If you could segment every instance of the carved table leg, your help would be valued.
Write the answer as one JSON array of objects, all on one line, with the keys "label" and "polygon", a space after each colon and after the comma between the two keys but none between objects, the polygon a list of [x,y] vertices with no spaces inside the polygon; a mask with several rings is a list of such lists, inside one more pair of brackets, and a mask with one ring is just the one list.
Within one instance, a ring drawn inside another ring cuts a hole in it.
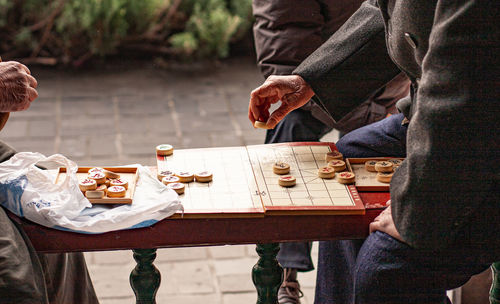
[{"label": "carved table leg", "polygon": [[257,252],[260,257],[257,263],[252,270],[252,280],[257,289],[258,297],[257,304],[278,304],[278,296],[277,298],[278,291],[283,279],[283,270],[277,261],[276,256],[279,250],[279,243],[271,243],[269,244],[257,244],[256,249]]},{"label": "carved table leg", "polygon": [[137,264],[130,274],[130,283],[136,297],[136,304],[155,304],[156,302],[155,297],[160,284],[161,278],[160,272],[153,264],[153,262],[156,257],[156,249],[133,249],[133,256]]},{"label": "carved table leg", "polygon": [[496,262],[492,264],[491,269],[492,267],[493,276],[492,285],[490,291],[490,303],[493,304],[500,304],[500,262]]}]

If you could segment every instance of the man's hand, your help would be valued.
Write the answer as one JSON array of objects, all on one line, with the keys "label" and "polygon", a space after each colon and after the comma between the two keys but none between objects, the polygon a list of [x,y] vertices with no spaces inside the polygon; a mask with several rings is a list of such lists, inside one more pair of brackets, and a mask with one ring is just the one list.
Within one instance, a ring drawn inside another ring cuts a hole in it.
[{"label": "man's hand", "polygon": [[0,112],[9,112],[26,110],[30,105],[32,101],[38,97],[38,94],[36,90],[37,82],[35,78],[30,73],[29,69],[25,65],[12,61],[0,63]]},{"label": "man's hand", "polygon": [[371,233],[377,230],[388,234],[396,239],[401,240],[399,241],[404,242],[404,241],[397,230],[393,221],[391,209],[390,205],[391,201],[389,200],[387,203],[387,208],[379,214],[369,226],[369,231]]},{"label": "man's hand", "polygon": [[[290,112],[306,104],[315,93],[303,78],[297,75],[290,75],[288,76],[269,76],[262,85],[251,92],[248,116],[253,125],[256,120],[266,122],[269,128],[273,128]],[[281,106],[270,115],[269,111],[271,104],[277,103],[280,99],[282,102]]]}]

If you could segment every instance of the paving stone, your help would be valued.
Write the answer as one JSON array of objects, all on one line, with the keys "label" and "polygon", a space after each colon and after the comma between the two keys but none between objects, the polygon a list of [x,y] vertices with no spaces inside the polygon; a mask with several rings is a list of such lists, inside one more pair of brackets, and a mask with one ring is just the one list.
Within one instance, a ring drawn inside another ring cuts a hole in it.
[{"label": "paving stone", "polygon": [[162,283],[160,286],[158,293],[165,294],[210,294],[216,292],[216,282],[212,278],[211,270],[208,263],[203,260],[199,260],[193,261],[171,263],[155,264],[162,275]]},{"label": "paving stone", "polygon": [[312,287],[308,287],[302,288],[301,286],[302,293],[303,291],[304,296],[305,297],[301,298],[301,304],[313,304],[314,302],[315,289]]},{"label": "paving stone", "polygon": [[[257,252],[256,251],[256,245],[252,244],[248,245],[242,245],[245,247],[246,251],[246,252],[245,256],[253,258],[257,258],[259,257]],[[257,262],[257,259],[256,260]]]},{"label": "paving stone", "polygon": [[87,155],[87,146],[90,140],[89,136],[79,136],[75,137],[62,137],[61,140],[59,150],[57,153],[60,153],[71,159],[81,159]]},{"label": "paving stone", "polygon": [[23,138],[13,138],[8,140],[7,143],[13,147],[16,151],[21,152],[38,152],[43,154],[47,156],[51,155],[55,153],[55,145],[53,139],[45,139],[25,137]]},{"label": "paving stone", "polygon": [[150,114],[148,115],[121,115],[119,121],[119,129],[122,134],[132,134],[140,132],[146,134],[175,134],[175,125],[169,112],[165,112],[155,115]]},{"label": "paving stone", "polygon": [[112,156],[117,155],[117,150],[115,145],[116,137],[109,135],[101,135],[103,136],[90,137],[89,148],[90,156],[93,157]]},{"label": "paving stone", "polygon": [[[107,298],[103,298],[98,296],[100,304],[135,304],[136,302],[136,301],[135,297],[119,297]],[[161,302],[156,302],[159,303]]]},{"label": "paving stone", "polygon": [[242,146],[243,144],[243,139],[241,136],[237,136],[234,130],[228,129],[228,130],[220,132],[212,132],[210,133],[211,145],[213,147],[223,147]]},{"label": "paving stone", "polygon": [[28,134],[27,135],[28,129],[28,120],[14,119],[11,117],[6,124],[2,130],[1,129],[3,139],[14,138],[26,137]]},{"label": "paving stone", "polygon": [[257,299],[257,292],[249,293],[250,292],[247,292],[243,293],[226,293],[222,295],[222,303],[225,304],[236,304],[234,303],[243,304],[252,304],[256,303]]},{"label": "paving stone", "polygon": [[214,266],[215,274],[218,276],[230,275],[235,274],[247,274],[251,273],[252,267],[256,264],[257,260],[256,259],[248,258],[244,257],[244,258],[231,259],[223,260],[214,260]]},{"label": "paving stone", "polygon": [[[157,303],[180,304],[220,304],[221,302],[220,296],[215,293],[214,294],[204,295],[171,295],[157,294]],[[235,303],[242,303],[240,302],[232,302]]]},{"label": "paving stone", "polygon": [[157,257],[154,263],[170,262],[179,261],[200,260],[204,260],[208,258],[207,247],[190,247],[188,248],[171,248],[161,249],[157,250]]},{"label": "paving stone", "polygon": [[132,250],[117,250],[115,251],[108,251],[92,252],[92,260],[94,264],[101,265],[111,265],[115,264],[122,265],[128,265],[135,266],[136,262],[133,258],[133,254]]},{"label": "paving stone", "polygon": [[100,115],[63,115],[61,120],[60,135],[63,136],[72,136],[93,135],[93,137],[99,137],[102,135],[106,135],[115,134],[116,131],[114,119],[112,116]]},{"label": "paving stone", "polygon": [[174,97],[173,99],[174,101],[175,111],[181,114],[188,113],[199,113],[199,104],[197,100],[191,98],[191,96],[187,93],[182,93],[179,95]]},{"label": "paving stone", "polygon": [[182,143],[182,147],[185,148],[196,148],[211,147],[211,142],[210,133],[205,132],[193,133],[183,132]]},{"label": "paving stone", "polygon": [[259,131],[260,132],[244,133],[243,135],[243,139],[244,145],[256,145],[263,144],[265,140],[265,132]]},{"label": "paving stone", "polygon": [[228,246],[213,246],[207,247],[211,257],[215,259],[224,259],[244,256],[246,252],[246,249],[244,245],[232,245]]},{"label": "paving stone", "polygon": [[187,128],[182,128],[190,132],[204,132],[204,131],[224,133],[233,129],[233,125],[230,116],[229,118],[229,114],[226,110],[225,112],[209,113],[204,116],[199,116],[189,122]]},{"label": "paving stone", "polygon": [[134,295],[129,282],[129,276],[134,266],[122,265],[105,265],[92,264],[88,266],[87,264],[94,287],[99,298],[103,297],[107,298],[116,297],[130,297]]},{"label": "paving stone", "polygon": [[219,281],[220,290],[222,293],[233,292],[251,292],[256,290],[254,285],[252,281],[251,272],[250,270],[248,273],[244,274],[229,275],[219,276],[217,278]]},{"label": "paving stone", "polygon": [[29,136],[36,137],[53,137],[56,132],[56,122],[53,120],[30,120],[28,126],[28,132]]},{"label": "paving stone", "polygon": [[61,110],[63,115],[82,115],[80,116],[89,115],[105,115],[112,118],[114,112],[113,97],[107,96],[85,96],[83,97],[79,96],[73,97],[69,96],[62,99]]},{"label": "paving stone", "polygon": [[167,108],[166,101],[161,101],[156,98],[152,97],[139,97],[135,100],[131,101],[126,101],[120,100],[118,105],[120,114],[127,115],[125,114],[146,115],[152,114],[151,115],[164,112]]},{"label": "paving stone", "polygon": [[170,136],[161,136],[160,138],[154,137],[150,135],[144,134],[136,133],[134,134],[130,134],[122,135],[122,148],[124,154],[130,156],[137,155],[141,155],[145,156],[150,155],[154,158],[153,156],[155,153],[155,147],[159,144],[163,143],[162,141],[162,137],[168,138],[167,142],[175,146],[177,145],[177,139],[174,134],[170,134]]}]

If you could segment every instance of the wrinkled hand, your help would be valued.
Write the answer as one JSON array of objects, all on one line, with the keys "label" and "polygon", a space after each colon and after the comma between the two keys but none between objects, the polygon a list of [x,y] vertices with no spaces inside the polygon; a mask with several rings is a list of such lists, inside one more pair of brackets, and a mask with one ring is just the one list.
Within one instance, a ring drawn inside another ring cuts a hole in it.
[{"label": "wrinkled hand", "polygon": [[[290,112],[306,104],[315,93],[303,78],[297,75],[290,75],[288,76],[269,76],[261,86],[252,91],[249,106],[249,111],[248,116],[252,124],[257,120],[267,122],[268,128],[273,128]],[[276,103],[281,100],[282,102],[281,106],[270,115],[269,110],[272,104]]]},{"label": "wrinkled hand", "polygon": [[369,226],[369,231],[371,233],[377,230],[385,233],[403,242],[404,241],[399,233],[396,228],[393,219],[390,205],[391,201],[389,200],[387,203],[387,208],[379,214]]},{"label": "wrinkled hand", "polygon": [[0,112],[6,112],[21,111],[27,109],[30,105],[32,101],[38,97],[38,94],[36,90],[37,82],[35,78],[30,73],[29,69],[25,65],[12,61],[0,63]]}]

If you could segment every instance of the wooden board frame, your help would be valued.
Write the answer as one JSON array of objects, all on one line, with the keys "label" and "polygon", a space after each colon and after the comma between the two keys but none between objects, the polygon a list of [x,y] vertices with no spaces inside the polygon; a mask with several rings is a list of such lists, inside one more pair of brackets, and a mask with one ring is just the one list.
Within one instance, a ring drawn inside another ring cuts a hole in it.
[{"label": "wooden board frame", "polygon": [[[341,185],[333,180],[325,181],[325,192],[330,194],[331,183],[335,183],[336,190],[342,192],[342,202],[338,202],[334,196],[330,197],[332,203],[337,201],[338,205],[328,205],[329,200],[321,205],[314,205],[314,193],[307,191],[306,197],[311,197],[309,205],[305,204],[289,205],[285,206],[273,203],[267,184],[271,178],[273,183],[278,181],[278,174],[271,177],[261,170],[263,164],[257,155],[256,151],[274,149],[280,150],[289,149],[295,152],[295,148],[311,149],[310,153],[314,153],[314,167],[309,170],[314,176],[305,180],[298,172],[300,168],[295,166],[298,188],[281,188],[291,197],[300,194],[299,186],[307,187],[307,183],[313,179],[317,179],[317,169],[327,164],[324,158],[326,152],[337,150],[333,143],[321,142],[298,142],[294,143],[285,143],[262,145],[254,145],[242,147],[231,147],[199,149],[175,150],[173,155],[167,156],[156,155],[158,170],[175,170],[175,166],[184,170],[192,170],[195,166],[190,162],[186,162],[187,155],[184,153],[194,153],[194,161],[199,163],[201,170],[208,170],[214,172],[214,181],[206,184],[209,189],[205,190],[207,195],[212,195],[216,193],[216,188],[221,181],[224,185],[228,178],[219,176],[222,172],[216,174],[212,158],[203,154],[210,154],[216,151],[227,151],[229,156],[237,151],[240,156],[231,166],[243,168],[244,173],[239,177],[245,177],[245,186],[238,189],[246,195],[243,201],[251,199],[253,203],[253,207],[246,203],[240,206],[223,206],[224,201],[219,199],[220,206],[215,206],[210,209],[203,208],[206,202],[194,205],[189,193],[192,187],[204,186],[196,183],[189,183],[186,187],[186,193],[179,197],[186,203],[183,217],[194,218],[241,217],[258,217],[266,214],[281,215],[344,214],[365,214],[365,209],[363,203],[354,185]],[[273,166],[266,166],[271,156],[265,162],[264,171],[269,170]],[[201,201],[210,201],[209,197],[205,196]],[[238,172],[235,167],[229,169],[233,172]],[[314,150],[325,150],[321,153]],[[184,165],[179,167],[179,162]],[[300,161],[296,160],[297,166]],[[301,200],[310,199],[305,197]],[[226,194],[219,192],[222,196]]]},{"label": "wooden board frame", "polygon": [[[286,215],[295,214],[299,215],[330,214],[348,215],[357,214],[365,214],[365,209],[363,203],[354,185],[343,185],[336,182],[336,179],[326,180],[317,177],[317,169],[327,165],[324,152],[338,151],[334,143],[324,142],[292,142],[288,143],[282,143],[261,145],[247,146],[247,150],[251,153],[252,149],[275,147],[291,147],[292,149],[300,147],[312,148],[317,147],[325,147],[329,150],[320,153],[320,159],[315,158],[316,168],[309,170],[314,172],[314,176],[308,179],[315,179],[330,184],[335,183],[343,190],[337,189],[348,195],[351,205],[340,206],[322,205],[299,205],[279,206],[272,204],[272,200],[263,195],[261,197],[265,209],[267,214],[278,215]],[[261,193],[265,193],[263,189],[267,188],[267,182],[262,180],[257,173],[257,168],[254,168],[254,174],[257,180],[257,184]],[[283,191],[290,192],[294,192],[294,187],[282,189]],[[257,165],[254,158],[251,163],[254,167]],[[298,182],[303,178],[300,176],[296,176]],[[331,189],[327,185],[328,193]],[[308,184],[305,178],[303,183]],[[335,199],[329,198],[333,201]]]},{"label": "wooden board frame", "polygon": [[[125,179],[128,183],[128,188],[125,197],[106,197],[99,199],[88,199],[93,204],[130,204],[132,203],[138,178],[138,167],[99,167],[119,174],[120,174],[120,179]],[[92,167],[78,167],[77,173],[77,177],[79,181],[87,177],[88,172]],[[61,167],[56,178],[56,183],[61,182],[66,172],[66,167]]]},{"label": "wooden board frame", "polygon": [[[405,158],[391,157],[373,157],[369,158],[346,158],[346,163],[347,169],[355,174],[356,176],[355,186],[358,191],[381,191],[388,192],[390,187],[390,183],[381,183],[376,180],[376,172],[369,172],[364,168],[364,163],[371,160],[382,161],[386,161],[392,159],[397,159],[403,161]],[[363,177],[367,177],[365,182]],[[363,166],[356,166],[362,164]]]}]

